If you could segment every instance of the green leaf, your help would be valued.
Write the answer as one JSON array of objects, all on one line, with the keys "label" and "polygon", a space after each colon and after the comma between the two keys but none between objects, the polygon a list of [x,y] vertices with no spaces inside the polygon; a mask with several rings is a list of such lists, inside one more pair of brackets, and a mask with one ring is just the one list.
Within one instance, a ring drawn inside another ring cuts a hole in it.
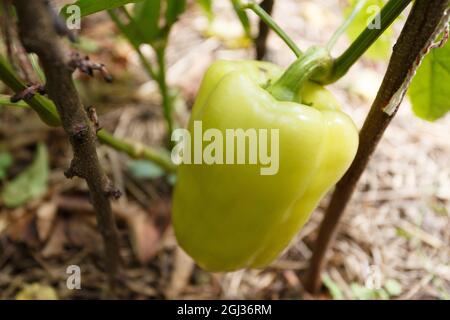
[{"label": "green leaf", "polygon": [[322,278],[323,283],[325,286],[329,291],[334,300],[340,300],[344,299],[342,292],[337,284],[326,274],[324,274]]},{"label": "green leaf", "polygon": [[186,7],[186,0],[165,0],[167,1],[166,14],[165,19],[166,17],[166,26],[170,28],[178,19],[179,15],[185,11]]},{"label": "green leaf", "polygon": [[411,100],[414,113],[421,118],[430,121],[436,120],[444,116],[450,109],[450,47],[450,41],[442,48],[434,49],[425,57],[414,78],[409,89],[409,96]]},{"label": "green leaf", "polygon": [[18,207],[30,200],[38,197],[45,193],[47,189],[47,184],[49,171],[48,162],[48,154],[45,145],[41,144],[38,146],[36,156],[32,164],[13,180],[6,185],[0,194],[0,197],[6,206],[10,208]]},{"label": "green leaf", "polygon": [[248,38],[252,38],[250,21],[246,12],[243,8],[242,10],[241,1],[239,0],[231,0],[234,9],[236,14],[237,15]]},{"label": "green leaf", "polygon": [[163,176],[165,174],[163,169],[162,169],[158,166],[152,162],[144,160],[135,160],[137,161],[132,161],[129,165],[129,169],[134,176],[141,179],[156,179]]},{"label": "green leaf", "polygon": [[159,22],[161,6],[161,0],[147,0],[137,4],[134,9],[134,26],[139,30],[139,34],[142,38],[142,42],[150,43],[156,39],[160,31],[159,26]]},{"label": "green leaf", "polygon": [[401,284],[397,281],[393,279],[389,279],[385,282],[384,286],[386,290],[390,296],[397,296],[401,294],[403,290]]},{"label": "green leaf", "polygon": [[13,159],[11,155],[7,152],[0,152],[0,180],[3,180],[6,176],[7,171],[9,167],[13,164]]},{"label": "green leaf", "polygon": [[67,5],[62,8],[60,14],[64,17],[68,17],[69,13],[67,12],[67,8],[72,5],[77,5],[80,9],[82,17],[86,16],[105,10],[114,9],[120,7],[129,3],[138,3],[144,0],[79,0],[71,4]]},{"label": "green leaf", "polygon": [[213,18],[213,5],[212,0],[197,0],[197,2],[206,14],[209,20],[212,20]]},{"label": "green leaf", "polygon": [[[387,1],[385,0],[368,0],[347,30],[347,33],[351,41],[354,41],[359,35],[368,25],[377,13],[377,8],[381,10],[381,9]],[[365,54],[365,57],[375,60],[383,60],[388,58],[391,52],[393,31],[391,27],[386,30],[374,44],[369,48]],[[359,0],[350,0],[350,7],[345,10],[345,15],[348,17]]]}]

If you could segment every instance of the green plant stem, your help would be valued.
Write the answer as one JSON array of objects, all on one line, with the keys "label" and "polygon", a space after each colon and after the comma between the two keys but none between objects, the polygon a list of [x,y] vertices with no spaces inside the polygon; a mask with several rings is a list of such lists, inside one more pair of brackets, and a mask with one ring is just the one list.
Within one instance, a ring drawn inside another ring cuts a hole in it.
[{"label": "green plant stem", "polygon": [[15,107],[23,108],[27,108],[29,107],[28,104],[23,101],[15,102],[17,103],[12,103],[10,100],[11,96],[7,95],[0,94],[0,106]]},{"label": "green plant stem", "polygon": [[165,44],[156,50],[157,59],[159,67],[157,81],[161,91],[164,114],[167,123],[169,135],[169,142],[173,129],[173,122],[172,111],[173,105],[169,90],[167,84],[166,74],[165,51]]},{"label": "green plant stem", "polygon": [[131,23],[131,21],[134,22],[134,20],[132,16],[127,9],[128,8],[126,8],[123,6],[118,9],[127,17],[127,18]]},{"label": "green plant stem", "polygon": [[162,168],[167,172],[172,173],[176,172],[177,166],[172,162],[170,158],[170,154],[164,150],[156,150],[143,145],[143,144],[132,142],[128,142],[117,138],[105,130],[101,129],[97,134],[99,141],[104,144],[109,146],[118,151],[124,152],[126,154],[135,159],[145,159],[150,161],[158,165]]},{"label": "green plant stem", "polygon": [[359,0],[350,14],[340,27],[337,29],[327,44],[326,48],[330,51],[334,47],[338,40],[351,24],[367,2],[369,0]]},{"label": "green plant stem", "polygon": [[[26,103],[35,110],[43,122],[50,126],[55,127],[60,126],[60,120],[54,104],[47,99],[38,94],[33,97],[26,100]],[[5,58],[0,55],[0,79],[9,87],[16,93],[21,92],[28,87],[21,81]]]},{"label": "green plant stem", "polygon": [[[149,63],[147,58],[143,54],[141,49],[138,44],[135,43],[131,38],[127,37],[129,42],[132,44],[134,49],[139,57],[139,59],[144,67],[145,70],[150,78],[155,79],[157,78],[157,75],[151,64]],[[133,17],[128,10],[124,7],[120,7],[120,11],[125,15],[134,31],[141,37],[142,35]],[[120,29],[123,35],[127,35],[125,31],[125,27],[120,21],[116,15],[113,21],[119,25],[120,23]]]},{"label": "green plant stem", "polygon": [[[98,132],[97,135],[100,142],[111,147],[116,150],[126,153],[132,158],[148,160],[157,164],[167,171],[171,173],[176,171],[176,165],[172,163],[171,159],[167,152],[156,150],[138,143],[128,142],[115,137],[103,129]],[[59,127],[61,124],[55,105],[47,98],[36,94],[34,97],[25,101],[40,117],[43,122],[53,127]],[[17,93],[25,89],[26,87],[9,66],[5,59],[0,54],[0,79],[9,87]],[[14,104],[5,104],[16,107],[21,107],[25,104],[22,102]],[[5,96],[0,97],[7,102]]]},{"label": "green plant stem", "polygon": [[281,77],[280,79],[266,89],[276,98],[281,101],[300,101],[301,99],[300,94],[303,84],[313,76],[318,73],[324,72],[330,68],[332,61],[328,51],[324,48],[320,47],[311,47],[308,51],[294,62]]},{"label": "green plant stem", "polygon": [[247,37],[247,38],[252,39],[253,37],[252,35],[250,22],[245,12],[245,7],[242,5],[241,0],[231,0],[232,5],[235,12],[237,16],[240,21],[245,33]]},{"label": "green plant stem", "polygon": [[350,46],[342,55],[335,59],[332,69],[329,73],[320,77],[315,77],[314,80],[320,83],[325,84],[333,83],[335,82],[345,75],[350,68],[384,32],[406,8],[412,0],[390,0],[382,9],[377,17],[375,19],[380,19],[380,28],[371,28],[367,27]]},{"label": "green plant stem", "polygon": [[42,83],[45,83],[46,81],[45,75],[42,69],[39,64],[38,57],[34,54],[29,54],[28,57],[32,66],[33,69],[37,75],[39,79]]},{"label": "green plant stem", "polygon": [[250,3],[243,5],[242,8],[251,10],[260,17],[260,19],[266,23],[269,27],[272,30],[279,36],[294,53],[298,57],[302,56],[302,52],[295,43],[281,28],[263,8],[254,2],[250,2]]}]

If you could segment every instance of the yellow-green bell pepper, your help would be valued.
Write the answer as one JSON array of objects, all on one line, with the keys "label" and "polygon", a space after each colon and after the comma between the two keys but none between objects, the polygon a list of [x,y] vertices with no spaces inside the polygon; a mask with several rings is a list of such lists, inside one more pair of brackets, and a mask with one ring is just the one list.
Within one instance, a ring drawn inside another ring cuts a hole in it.
[{"label": "yellow-green bell pepper", "polygon": [[278,101],[265,89],[282,75],[282,70],[273,64],[253,61],[217,61],[208,70],[202,82],[192,113],[188,130],[194,135],[194,121],[202,121],[203,130],[215,128],[224,133],[226,129],[279,129],[279,167],[277,173],[272,175],[262,175],[260,170],[266,164],[181,164],[178,170],[178,180],[175,188],[173,202],[173,224],[179,245],[203,268],[209,271],[231,271],[243,268],[265,266],[275,259],[287,246],[294,236],[306,222],[322,197],[343,175],[353,161],[358,145],[358,132],[350,117],[341,111],[338,103],[329,91],[316,83],[306,82],[300,92],[301,101],[294,102]]}]

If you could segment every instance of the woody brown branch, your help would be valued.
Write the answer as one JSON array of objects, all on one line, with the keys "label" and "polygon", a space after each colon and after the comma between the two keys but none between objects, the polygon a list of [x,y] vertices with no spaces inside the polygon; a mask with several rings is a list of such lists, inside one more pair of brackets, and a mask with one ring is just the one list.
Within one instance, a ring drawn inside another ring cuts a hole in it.
[{"label": "woody brown branch", "polygon": [[394,96],[407,80],[411,69],[416,67],[418,59],[422,56],[423,50],[431,46],[444,16],[445,11],[449,5],[450,0],[416,0],[396,44],[380,89],[360,132],[360,142],[356,157],[348,171],[338,183],[325,213],[324,219],[320,227],[305,283],[305,288],[312,293],[318,293],[321,283],[321,274],[325,264],[327,251],[336,236],[338,224],[352,195],[358,181],[365,169],[382,136],[395,114],[401,101],[395,107],[389,115],[384,110],[390,103]]},{"label": "woody brown branch", "polygon": [[[267,41],[270,29],[269,28],[267,24],[262,20],[260,20],[259,25],[259,33],[255,41],[256,50],[256,54],[257,60],[262,60],[266,56],[267,48]],[[260,5],[262,9],[263,9],[270,15],[271,15],[273,10],[274,4],[274,0],[263,0]]]},{"label": "woody brown branch", "polygon": [[46,88],[49,97],[55,104],[61,119],[62,125],[69,138],[73,151],[73,158],[67,176],[78,176],[86,180],[90,192],[91,200],[96,212],[98,225],[104,241],[106,258],[106,267],[108,274],[110,289],[113,289],[120,262],[117,230],[111,207],[109,196],[115,193],[99,162],[96,150],[96,134],[94,126],[89,119],[74,85],[72,77],[73,68],[69,66],[70,57],[63,51],[63,46],[54,26],[50,9],[44,0],[14,0],[13,2],[17,10],[20,37],[25,49],[38,55],[47,79]]}]

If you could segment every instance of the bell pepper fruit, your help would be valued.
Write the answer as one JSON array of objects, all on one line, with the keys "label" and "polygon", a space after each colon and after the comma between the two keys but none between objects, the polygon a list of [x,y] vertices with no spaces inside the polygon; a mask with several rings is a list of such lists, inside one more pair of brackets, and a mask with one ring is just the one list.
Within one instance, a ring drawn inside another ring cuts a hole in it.
[{"label": "bell pepper fruit", "polygon": [[227,129],[239,129],[262,128],[279,130],[279,171],[272,175],[261,175],[262,164],[181,164],[178,170],[178,177],[173,200],[173,224],[178,243],[203,269],[214,272],[231,271],[243,268],[260,268],[269,264],[284,250],[295,235],[306,222],[322,197],[343,175],[355,157],[358,145],[358,132],[351,118],[341,111],[339,104],[329,91],[316,83],[307,81],[301,88],[300,101],[290,102],[276,100],[266,88],[282,76],[282,70],[274,64],[254,61],[218,61],[212,64],[205,75],[192,111],[188,130],[194,135],[194,121],[202,121],[203,130],[215,128],[223,132]]}]

